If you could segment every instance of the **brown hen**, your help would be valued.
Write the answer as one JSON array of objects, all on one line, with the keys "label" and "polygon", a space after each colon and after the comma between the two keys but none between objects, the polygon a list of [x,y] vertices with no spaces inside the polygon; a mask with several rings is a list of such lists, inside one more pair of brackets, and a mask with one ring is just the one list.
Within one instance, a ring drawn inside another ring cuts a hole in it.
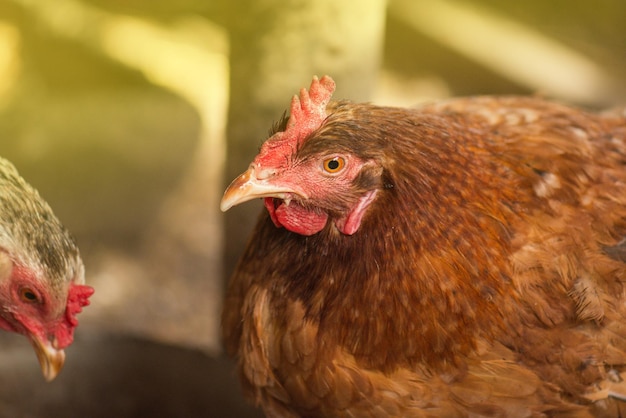
[{"label": "brown hen", "polygon": [[439,417],[620,416],[626,409],[626,242],[626,113],[596,114],[535,98],[485,97],[458,99],[411,109],[329,101],[335,84],[326,76],[293,99],[289,117],[280,122],[246,172],[232,182],[222,201],[222,210],[254,198],[264,198],[266,207],[230,282],[223,315],[223,336],[228,352],[236,358],[245,393],[271,417],[315,416],[324,417]]}]

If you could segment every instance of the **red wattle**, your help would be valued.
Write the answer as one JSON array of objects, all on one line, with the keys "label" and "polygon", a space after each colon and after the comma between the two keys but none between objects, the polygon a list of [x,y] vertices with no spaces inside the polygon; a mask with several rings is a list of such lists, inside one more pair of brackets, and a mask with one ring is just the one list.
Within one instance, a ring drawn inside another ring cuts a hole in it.
[{"label": "red wattle", "polygon": [[292,232],[302,235],[309,236],[314,234],[322,230],[326,224],[329,215],[323,213],[319,213],[312,211],[293,201],[288,205],[281,201],[277,201],[272,198],[265,198],[264,203],[274,224],[278,227],[284,227]]}]

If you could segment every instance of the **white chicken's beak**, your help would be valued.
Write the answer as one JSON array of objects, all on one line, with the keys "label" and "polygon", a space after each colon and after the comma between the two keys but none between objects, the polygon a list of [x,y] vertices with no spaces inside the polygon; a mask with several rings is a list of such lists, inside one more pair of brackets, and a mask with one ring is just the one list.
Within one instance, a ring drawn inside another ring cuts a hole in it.
[{"label": "white chicken's beak", "polygon": [[274,176],[258,176],[256,168],[252,165],[249,169],[236,178],[225,191],[219,208],[224,212],[234,206],[256,198],[265,198],[270,197],[287,200],[295,194],[302,195],[288,186],[276,184]]},{"label": "white chicken's beak", "polygon": [[63,367],[65,359],[65,355],[64,351],[53,347],[52,343],[48,341],[44,341],[33,335],[30,340],[34,348],[42,370],[43,375],[46,381],[50,382],[56,377]]}]

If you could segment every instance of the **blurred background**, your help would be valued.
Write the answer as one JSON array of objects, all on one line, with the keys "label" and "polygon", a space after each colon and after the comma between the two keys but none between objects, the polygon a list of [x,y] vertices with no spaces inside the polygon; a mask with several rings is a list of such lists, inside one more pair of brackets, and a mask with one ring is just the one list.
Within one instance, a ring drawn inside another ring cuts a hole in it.
[{"label": "blurred background", "polygon": [[88,283],[97,289],[91,304],[81,316],[75,343],[69,350],[65,369],[53,383],[44,383],[33,351],[23,337],[0,333],[0,417],[228,417],[259,416],[241,398],[232,365],[224,359],[219,342],[219,312],[224,287],[260,209],[257,201],[221,214],[218,207],[224,186],[247,167],[272,126],[289,104],[291,96],[310,83],[312,75],[332,75],[338,85],[335,97],[391,105],[409,106],[453,96],[485,94],[536,94],[592,109],[626,105],[626,2],[569,0],[516,2],[431,0],[152,0],[0,0],[0,155],[12,161],[27,180],[38,189],[77,238],[86,264]]}]

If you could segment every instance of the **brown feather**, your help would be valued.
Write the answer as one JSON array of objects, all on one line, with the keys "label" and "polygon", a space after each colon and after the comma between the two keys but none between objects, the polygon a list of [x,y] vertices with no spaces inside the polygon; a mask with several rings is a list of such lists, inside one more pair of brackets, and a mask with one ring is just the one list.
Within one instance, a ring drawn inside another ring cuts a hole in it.
[{"label": "brown feather", "polygon": [[224,341],[229,352],[238,358],[245,389],[269,416],[540,416],[598,416],[623,410],[626,393],[621,375],[626,372],[625,237],[626,233],[626,121],[621,114],[597,115],[539,99],[484,97],[452,100],[411,110],[332,101],[325,123],[306,139],[293,158],[306,159],[330,150],[350,152],[367,162],[348,196],[337,196],[336,212],[371,188],[379,190],[355,235],[343,235],[329,222],[320,233],[304,237],[276,227],[264,213],[232,278],[223,315]]}]

